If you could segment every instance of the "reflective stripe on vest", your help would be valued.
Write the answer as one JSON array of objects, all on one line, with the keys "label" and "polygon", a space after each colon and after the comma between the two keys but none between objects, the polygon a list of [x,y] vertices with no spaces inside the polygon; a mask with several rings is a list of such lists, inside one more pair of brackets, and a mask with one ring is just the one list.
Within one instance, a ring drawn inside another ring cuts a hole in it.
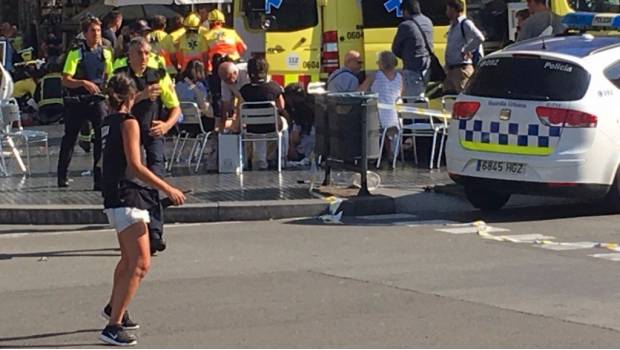
[{"label": "reflective stripe on vest", "polygon": [[41,94],[41,99],[38,103],[39,108],[49,105],[64,105],[64,101],[62,95],[62,75],[57,73],[53,73],[45,76],[39,81]]}]

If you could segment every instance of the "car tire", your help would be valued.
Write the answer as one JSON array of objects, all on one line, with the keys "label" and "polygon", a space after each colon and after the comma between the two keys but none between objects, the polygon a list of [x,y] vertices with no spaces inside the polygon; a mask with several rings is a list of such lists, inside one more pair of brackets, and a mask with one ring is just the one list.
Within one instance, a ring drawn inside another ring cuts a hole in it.
[{"label": "car tire", "polygon": [[604,200],[605,204],[609,209],[616,213],[620,213],[620,171],[617,171],[616,175],[614,178],[614,182]]},{"label": "car tire", "polygon": [[511,196],[511,194],[501,193],[479,187],[473,186],[465,186],[465,193],[468,200],[475,208],[485,211],[491,211],[500,209],[507,203]]}]

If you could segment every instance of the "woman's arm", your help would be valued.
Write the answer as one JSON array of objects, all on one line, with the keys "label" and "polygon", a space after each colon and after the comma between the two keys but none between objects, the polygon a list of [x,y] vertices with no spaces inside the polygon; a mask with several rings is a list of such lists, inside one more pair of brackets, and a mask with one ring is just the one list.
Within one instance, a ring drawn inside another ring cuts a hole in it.
[{"label": "woman's arm", "polygon": [[166,193],[175,205],[179,205],[183,204],[185,197],[182,192],[168,184],[153,173],[146,167],[142,163],[140,145],[140,129],[137,120],[130,119],[123,121],[121,128],[123,141],[123,148],[126,158],[128,167],[127,171],[142,181],[153,187]]},{"label": "woman's arm", "polygon": [[203,114],[204,115],[206,115],[208,110],[208,106],[206,102],[207,100],[207,93],[206,89],[202,83],[199,83],[194,85],[193,90],[195,93],[196,98],[196,102],[200,110]]},{"label": "woman's arm", "polygon": [[369,91],[372,84],[374,82],[375,76],[374,74],[370,74],[372,75],[368,75],[368,76],[363,83],[359,86],[358,91],[365,92],[365,91]]}]

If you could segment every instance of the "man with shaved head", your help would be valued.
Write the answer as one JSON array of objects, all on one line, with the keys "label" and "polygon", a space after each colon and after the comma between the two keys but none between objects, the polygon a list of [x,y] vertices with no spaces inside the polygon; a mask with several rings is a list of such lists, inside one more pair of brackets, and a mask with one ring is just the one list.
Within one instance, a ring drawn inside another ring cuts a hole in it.
[{"label": "man with shaved head", "polygon": [[359,79],[358,75],[363,67],[363,62],[361,55],[358,51],[351,50],[345,54],[344,67],[333,72],[329,77],[327,84],[327,90],[330,92],[353,92],[358,90],[359,84]]},{"label": "man with shaved head", "polygon": [[237,104],[243,102],[240,90],[243,86],[250,83],[247,67],[247,63],[240,63],[236,64],[228,61],[220,64],[218,71],[219,76],[221,80],[221,94],[220,117],[230,119],[228,120],[224,119],[222,127],[228,128],[236,124],[234,122],[235,118],[234,111]]}]

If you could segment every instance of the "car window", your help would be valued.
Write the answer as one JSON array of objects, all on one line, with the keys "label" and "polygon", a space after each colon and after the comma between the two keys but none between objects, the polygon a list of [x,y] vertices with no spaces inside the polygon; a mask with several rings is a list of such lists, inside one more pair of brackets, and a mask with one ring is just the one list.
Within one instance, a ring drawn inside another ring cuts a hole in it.
[{"label": "car window", "polygon": [[319,19],[316,0],[288,0],[280,2],[278,7],[271,7],[271,14],[265,15],[265,0],[245,0],[241,3],[245,12],[249,28],[254,29],[262,29],[265,23],[265,18],[269,19],[269,25],[267,31],[272,32],[287,32],[300,30],[317,26]]},{"label": "car window", "polygon": [[605,70],[605,75],[608,80],[613,83],[616,87],[620,89],[620,62],[616,62],[609,67]]},{"label": "car window", "polygon": [[[396,28],[402,19],[397,17],[395,8],[388,12],[386,9],[386,4],[390,5],[384,0],[361,0],[363,17],[363,24],[365,28]],[[449,20],[445,13],[447,0],[421,0],[420,3],[422,13],[431,19],[434,25],[449,25]]]},{"label": "car window", "polygon": [[465,94],[484,97],[503,98],[523,100],[533,100],[572,101],[581,99],[587,91],[591,78],[589,73],[581,67],[573,63],[551,59],[547,59],[532,55],[513,56],[515,57],[487,58],[481,61],[479,67],[467,86],[465,90]]},{"label": "car window", "polygon": [[595,1],[589,0],[569,0],[569,3],[572,9],[583,12],[599,12],[616,13],[620,12],[620,0],[599,0]]}]

